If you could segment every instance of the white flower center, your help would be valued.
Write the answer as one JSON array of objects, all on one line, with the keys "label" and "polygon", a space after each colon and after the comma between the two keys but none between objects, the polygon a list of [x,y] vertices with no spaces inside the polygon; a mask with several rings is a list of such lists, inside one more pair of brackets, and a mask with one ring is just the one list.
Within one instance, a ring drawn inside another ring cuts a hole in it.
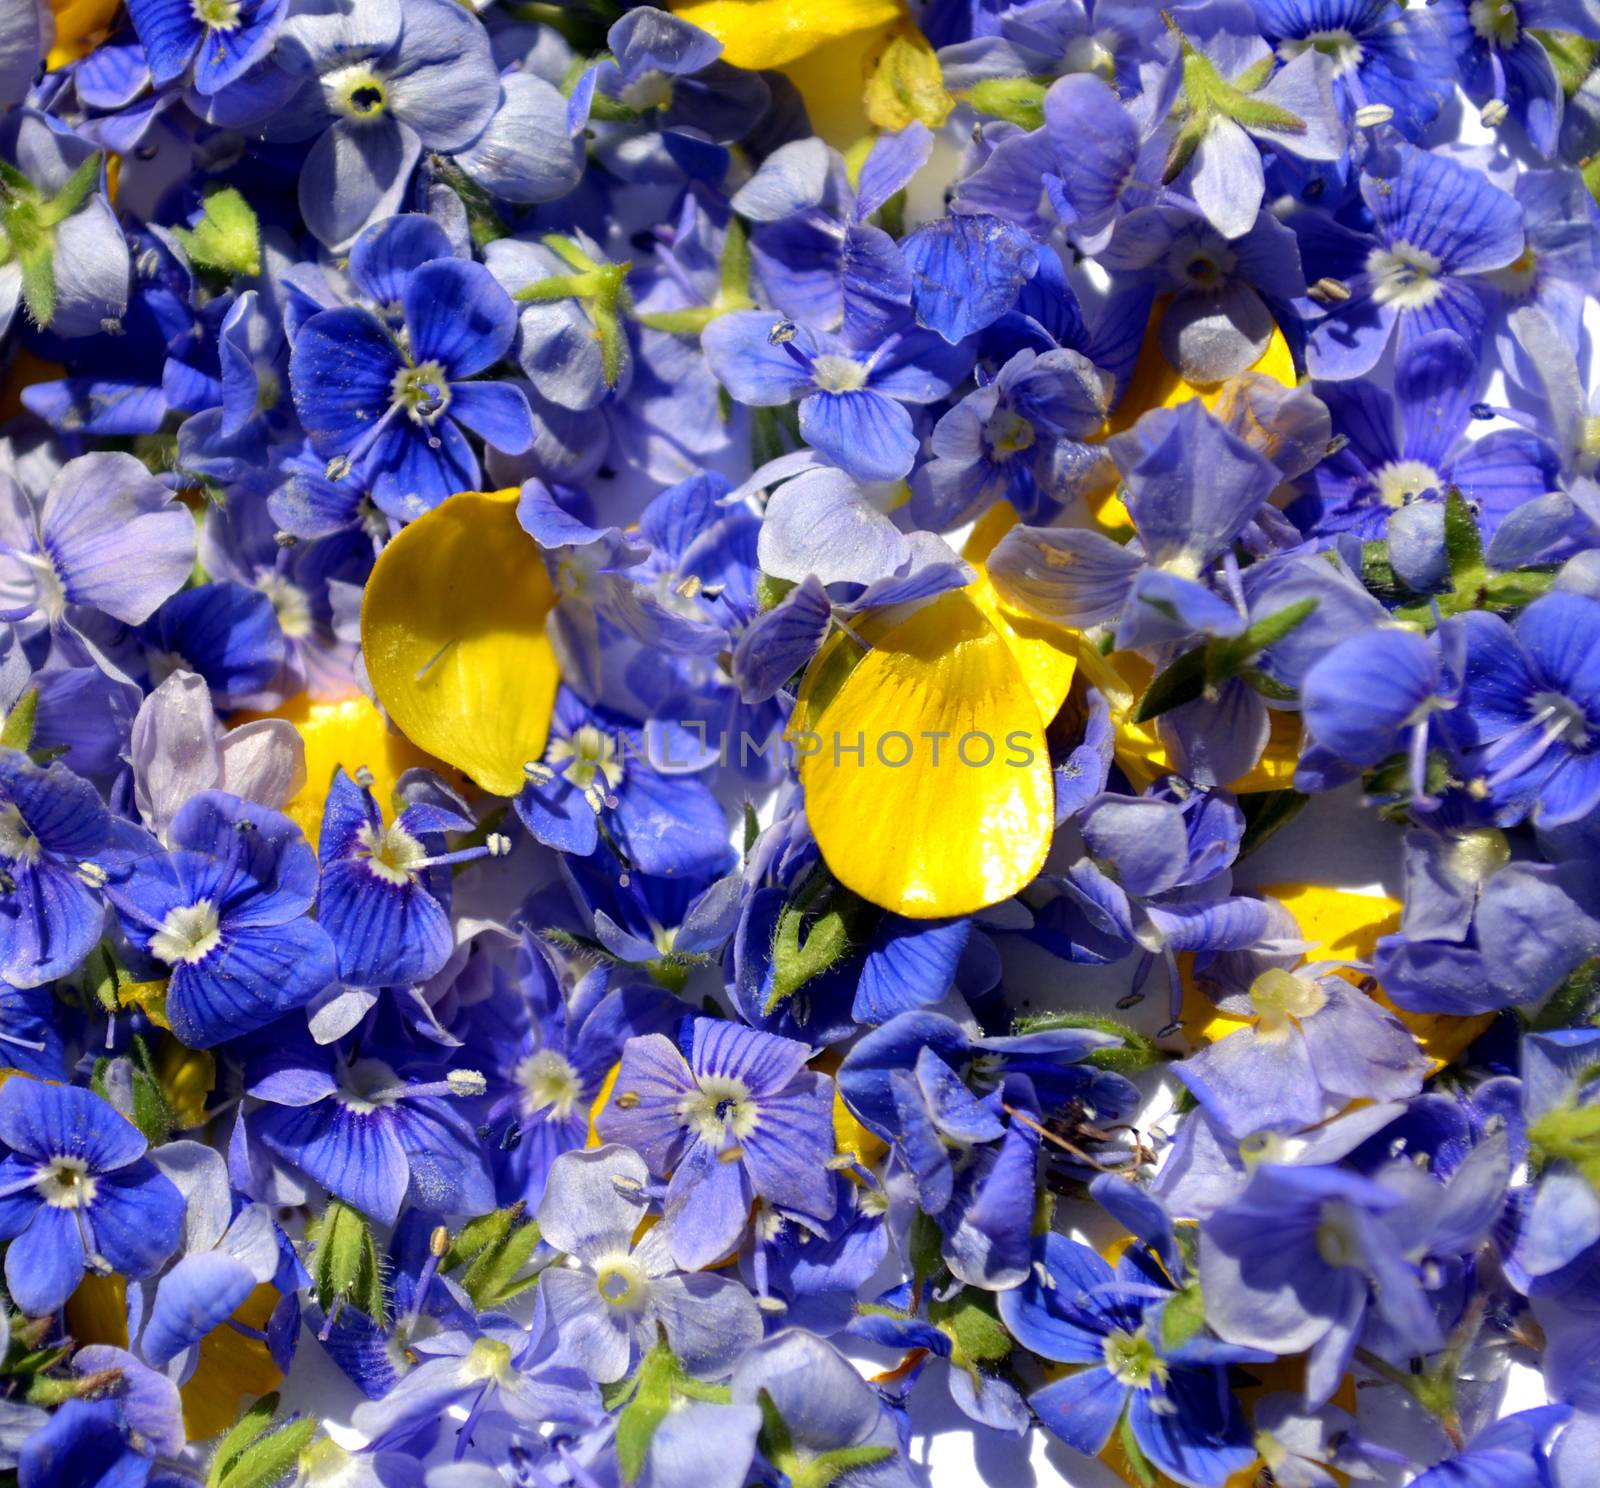
[{"label": "white flower center", "polygon": [[850,357],[836,354],[825,354],[814,359],[812,369],[814,382],[818,389],[826,392],[841,393],[858,390],[866,386],[868,378],[868,369],[866,365]]},{"label": "white flower center", "polygon": [[192,14],[197,21],[211,29],[229,31],[237,28],[240,18],[241,6],[238,0],[192,0]]},{"label": "white flower center", "polygon": [[368,1114],[392,1106],[404,1088],[392,1068],[383,1061],[375,1059],[360,1059],[345,1069],[335,1097],[343,1107],[356,1114]]},{"label": "white flower center", "polygon": [[449,407],[451,399],[448,377],[442,365],[436,361],[428,361],[413,367],[402,368],[394,377],[391,390],[392,400],[404,407],[409,417],[419,424],[430,425]]},{"label": "white flower center", "polygon": [[708,1076],[701,1080],[696,1090],[685,1095],[679,1103],[678,1114],[685,1125],[704,1141],[718,1145],[727,1140],[742,1141],[753,1132],[758,1122],[758,1110],[745,1083],[733,1077]]},{"label": "white flower center", "polygon": [[1285,62],[1290,62],[1307,51],[1315,50],[1331,59],[1334,77],[1343,76],[1359,68],[1364,54],[1360,41],[1347,30],[1340,28],[1314,30],[1303,37],[1287,39],[1280,44],[1278,50],[1280,58]]},{"label": "white flower center", "polygon": [[1413,498],[1429,490],[1442,490],[1443,484],[1442,477],[1432,467],[1421,461],[1402,459],[1385,464],[1375,474],[1380,498],[1386,506],[1396,509],[1404,506]]},{"label": "white flower center", "polygon": [[1372,280],[1373,299],[1380,304],[1392,304],[1402,311],[1420,310],[1432,304],[1444,287],[1438,276],[1443,261],[1427,250],[1399,240],[1390,248],[1375,248],[1369,253],[1366,268]]},{"label": "white flower center", "polygon": [[1316,1234],[1316,1248],[1321,1259],[1328,1265],[1334,1267],[1359,1267],[1362,1263],[1362,1253],[1354,1213],[1345,1201],[1335,1200],[1324,1205]]},{"label": "white flower center", "polygon": [[613,792],[622,781],[624,772],[616,739],[592,724],[585,724],[576,729],[570,737],[553,740],[547,752],[547,760],[554,766],[566,765],[565,780],[581,791],[587,791],[600,777]]},{"label": "white flower center", "polygon": [[271,601],[283,635],[290,639],[301,639],[311,634],[314,622],[309,598],[304,590],[277,573],[267,573],[259,578],[257,585]]},{"label": "white flower center", "polygon": [[653,69],[632,83],[625,86],[620,95],[621,102],[627,107],[641,113],[668,107],[673,99],[672,79],[665,74]]},{"label": "white flower center", "polygon": [[529,1116],[547,1110],[551,1119],[563,1120],[571,1115],[581,1099],[582,1091],[580,1078],[572,1063],[554,1049],[542,1049],[526,1057],[516,1066],[515,1077],[523,1092],[522,1109]]},{"label": "white flower center", "polygon": [[1252,984],[1249,993],[1252,1005],[1258,1017],[1257,1034],[1270,1036],[1286,1031],[1292,1020],[1302,1020],[1313,1016],[1326,1005],[1327,995],[1315,978],[1297,976],[1282,969],[1271,969],[1258,976]]},{"label": "white flower center", "polygon": [[96,1191],[96,1179],[89,1173],[86,1161],[78,1156],[59,1156],[38,1170],[34,1180],[35,1187],[47,1205],[55,1208],[68,1209],[86,1208],[93,1203]]},{"label": "white flower center", "polygon": [[1116,1330],[1107,1335],[1103,1344],[1103,1356],[1106,1367],[1116,1380],[1135,1389],[1146,1390],[1163,1386],[1168,1374],[1168,1367],[1142,1329],[1135,1333]]},{"label": "white flower center", "polygon": [[40,851],[40,843],[28,827],[19,810],[14,804],[6,804],[0,811],[0,857],[10,860],[31,863],[37,861]]},{"label": "white flower center", "polygon": [[324,94],[330,109],[343,118],[357,122],[368,122],[384,117],[389,103],[386,85],[369,66],[356,64],[328,73],[323,79]]},{"label": "white flower center", "polygon": [[1515,4],[1510,0],[1472,0],[1467,14],[1476,36],[1493,46],[1504,49],[1515,46],[1520,36],[1520,24]]},{"label": "white flower center", "polygon": [[1534,694],[1529,703],[1535,714],[1549,714],[1550,721],[1545,732],[1551,737],[1573,747],[1581,747],[1589,741],[1589,726],[1587,716],[1577,704],[1564,695],[1552,690]]},{"label": "white flower center", "polygon": [[375,828],[371,823],[363,823],[358,830],[358,840],[365,851],[367,868],[374,876],[392,885],[403,886],[409,882],[420,864],[426,860],[427,852],[418,840],[397,823]]},{"label": "white flower center", "polygon": [[220,942],[220,924],[216,906],[210,898],[202,898],[191,905],[173,907],[148,942],[149,952],[170,965],[195,964],[205,959]]},{"label": "white flower center", "polygon": [[640,1310],[648,1300],[648,1281],[641,1267],[630,1257],[623,1254],[603,1258],[597,1263],[595,1274],[596,1289],[603,1302],[614,1308],[631,1312]]}]

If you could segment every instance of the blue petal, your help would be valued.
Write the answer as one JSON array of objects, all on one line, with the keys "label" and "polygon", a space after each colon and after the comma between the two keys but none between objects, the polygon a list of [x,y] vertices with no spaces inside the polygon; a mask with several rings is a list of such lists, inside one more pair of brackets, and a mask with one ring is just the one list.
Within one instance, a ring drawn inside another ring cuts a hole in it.
[{"label": "blue petal", "polygon": [[516,336],[517,310],[510,297],[482,264],[443,258],[420,266],[408,279],[402,297],[412,356],[416,364],[438,361],[452,380],[478,374],[507,355]]},{"label": "blue petal", "polygon": [[1029,1403],[1045,1427],[1076,1450],[1088,1456],[1095,1456],[1104,1448],[1119,1420],[1130,1391],[1103,1366],[1080,1371],[1045,1386],[1028,1397]]},{"label": "blue petal", "polygon": [[419,213],[405,213],[384,219],[360,235],[350,253],[349,276],[362,293],[380,307],[399,308],[411,275],[427,261],[452,257],[451,241],[441,226],[431,218]]},{"label": "blue petal", "polygon": [[951,215],[917,229],[902,246],[912,277],[912,307],[918,324],[956,343],[988,326],[1013,307],[1021,287],[1037,269],[1037,251],[1029,233],[996,217],[981,215]]},{"label": "blue petal", "polygon": [[451,391],[450,413],[494,449],[506,454],[518,454],[527,451],[534,442],[535,433],[531,410],[526,396],[520,387],[512,383],[485,381],[453,384]]},{"label": "blue petal", "polygon": [[641,873],[689,878],[715,875],[727,867],[733,858],[724,811],[709,787],[698,778],[665,776],[638,765],[630,769],[618,791],[618,802],[614,815],[618,847]]},{"label": "blue petal", "polygon": [[159,88],[181,77],[187,69],[206,30],[196,18],[192,0],[129,0],[128,11],[144,48],[152,79]]},{"label": "blue petal", "polygon": [[176,966],[169,985],[168,1010],[174,1031],[190,1048],[210,1048],[244,1032],[265,1026],[287,1012],[304,1006],[338,978],[338,965],[334,946],[326,931],[307,919],[283,925],[228,933],[222,945],[202,962]]},{"label": "blue petal", "polygon": [[366,311],[342,307],[316,314],[302,327],[292,350],[290,373],[296,410],[318,454],[333,456],[353,450],[391,407],[394,380],[406,365],[380,322]]},{"label": "blue petal", "polygon": [[904,406],[870,388],[840,393],[813,393],[800,401],[799,425],[802,438],[846,472],[864,480],[895,480],[909,473],[919,447],[909,413]]},{"label": "blue petal", "polygon": [[140,1348],[147,1360],[159,1368],[223,1324],[249,1296],[257,1281],[250,1269],[234,1257],[215,1251],[186,1255],[159,1284]]},{"label": "blue petal", "polygon": [[384,986],[424,981],[441,969],[455,945],[448,914],[422,883],[413,878],[401,885],[379,878],[363,860],[343,859],[323,864],[318,920],[338,950],[338,979],[351,986]]},{"label": "blue petal", "polygon": [[970,933],[971,921],[964,918],[938,922],[910,921],[889,914],[875,931],[863,962],[852,1014],[862,1024],[884,1023],[900,1012],[938,1002],[953,985],[955,974]]}]

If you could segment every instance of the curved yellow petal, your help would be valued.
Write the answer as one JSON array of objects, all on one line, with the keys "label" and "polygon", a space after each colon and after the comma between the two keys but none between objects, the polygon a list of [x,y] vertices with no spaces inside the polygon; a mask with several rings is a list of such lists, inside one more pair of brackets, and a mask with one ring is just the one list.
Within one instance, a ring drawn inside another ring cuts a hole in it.
[{"label": "curved yellow petal", "polygon": [[405,528],[381,553],[367,585],[362,612],[363,650],[373,687],[392,720],[415,745],[458,767],[490,793],[509,797],[522,789],[524,763],[542,756],[560,674],[544,623],[556,600],[537,547],[516,521],[517,490],[492,493],[460,493]]},{"label": "curved yellow petal", "polygon": [[66,1303],[65,1313],[71,1335],[79,1346],[96,1344],[125,1349],[129,1347],[125,1280],[121,1275],[87,1272]]},{"label": "curved yellow petal", "polygon": [[977,570],[977,578],[965,591],[1006,643],[1022,671],[1046,725],[1056,716],[1067,696],[1078,665],[1076,633],[1025,614],[1004,604],[982,567],[985,559],[1007,529],[1018,521],[1014,509],[1004,502],[998,504],[974,526],[962,554]]},{"label": "curved yellow petal", "polygon": [[840,39],[893,25],[902,15],[900,0],[682,0],[671,7],[679,17],[711,33],[723,43],[722,60],[736,67],[757,70],[781,67]]},{"label": "curved yellow petal", "polygon": [[202,1126],[207,1119],[207,1100],[216,1084],[216,1064],[214,1056],[208,1050],[190,1050],[168,1033],[160,1040],[155,1059],[156,1074],[178,1130],[187,1130]]},{"label": "curved yellow petal", "polygon": [[55,39],[47,58],[47,67],[51,70],[62,68],[88,54],[108,33],[122,0],[50,0],[55,22]]},{"label": "curved yellow petal", "polygon": [[1054,791],[1042,719],[1028,683],[1004,640],[965,592],[956,591],[910,610],[892,610],[868,622],[862,636],[872,646],[842,681],[826,654],[809,668],[798,711],[810,730],[792,733],[809,820],[824,859],[838,880],[870,902],[911,918],[934,918],[968,913],[1006,899],[1033,879],[1047,855],[1054,827]]},{"label": "curved yellow petal", "polygon": [[[213,1437],[233,1425],[242,1402],[274,1391],[284,1380],[264,1341],[245,1335],[225,1322],[200,1341],[198,1363],[190,1380],[180,1388],[185,1428],[191,1442]],[[256,1331],[264,1331],[280,1294],[269,1282],[257,1285],[233,1315],[233,1319]]]},{"label": "curved yellow petal", "polygon": [[292,722],[303,741],[307,783],[282,809],[299,825],[314,849],[318,843],[327,792],[339,766],[353,777],[362,769],[370,772],[375,800],[389,803],[401,774],[414,767],[432,768],[460,787],[468,784],[467,777],[421,749],[392,727],[379,709],[363,694],[333,702],[316,702],[303,692],[270,713],[238,713],[231,721],[236,723],[265,718],[280,718]]}]

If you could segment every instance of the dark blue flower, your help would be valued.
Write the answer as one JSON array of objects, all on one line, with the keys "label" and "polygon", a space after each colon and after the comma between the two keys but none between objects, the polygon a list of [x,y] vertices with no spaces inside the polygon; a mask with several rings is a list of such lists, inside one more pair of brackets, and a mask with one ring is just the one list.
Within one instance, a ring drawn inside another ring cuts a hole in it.
[{"label": "dark blue flower", "polygon": [[330,475],[359,468],[378,505],[403,521],[422,514],[456,491],[478,488],[481,470],[462,426],[509,454],[527,449],[534,437],[527,397],[513,384],[471,380],[505,357],[516,336],[516,307],[483,266],[448,257],[412,264],[389,253],[362,255],[359,241],[352,255],[352,278],[386,312],[385,316],[355,306],[325,310],[304,323],[295,339],[289,368],[296,408],[315,450],[330,461]]},{"label": "dark blue flower", "polygon": [[317,864],[298,827],[283,815],[215,790],[193,796],[172,822],[168,835],[174,850],[162,854],[149,839],[147,848],[128,847],[129,871],[107,890],[130,941],[151,959],[170,968],[166,1012],[180,1038],[191,1048],[205,1048],[262,1026],[309,1002],[335,980],[338,972],[334,946],[326,931],[306,917],[315,897]]},{"label": "dark blue flower", "polygon": [[10,1152],[0,1163],[0,1236],[10,1242],[4,1262],[9,1294],[24,1312],[35,1317],[53,1313],[66,1302],[89,1265],[137,1279],[152,1274],[179,1244],[185,1202],[176,1187],[146,1159],[147,1142],[135,1126],[91,1091],[12,1077],[0,1091],[0,1141]]}]

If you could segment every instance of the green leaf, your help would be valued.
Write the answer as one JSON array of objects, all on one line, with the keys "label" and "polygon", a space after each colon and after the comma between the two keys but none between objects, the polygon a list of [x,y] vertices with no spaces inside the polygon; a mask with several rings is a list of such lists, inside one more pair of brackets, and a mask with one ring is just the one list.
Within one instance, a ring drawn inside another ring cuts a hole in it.
[{"label": "green leaf", "polygon": [[1048,86],[1047,82],[1029,77],[984,79],[959,96],[978,113],[998,117],[1030,131],[1043,127],[1043,100]]},{"label": "green leaf", "polygon": [[58,193],[41,204],[40,220],[43,227],[53,229],[81,209],[89,197],[99,186],[102,174],[103,154],[96,152],[88,157],[76,168]]},{"label": "green leaf", "polygon": [[1458,593],[1474,589],[1485,580],[1485,568],[1481,536],[1476,518],[1458,489],[1452,487],[1447,494],[1444,526],[1446,554],[1453,583]]},{"label": "green leaf", "polygon": [[279,1403],[279,1396],[274,1392],[260,1398],[244,1411],[239,1420],[222,1439],[212,1457],[206,1480],[207,1488],[217,1488],[232,1465],[247,1448],[258,1440],[271,1424]]},{"label": "green leaf", "polygon": [[340,1200],[330,1200],[317,1229],[312,1273],[314,1294],[323,1310],[331,1314],[337,1306],[351,1304],[380,1326],[385,1315],[385,1293],[381,1269],[369,1222],[359,1211]]},{"label": "green leaf", "polygon": [[[1301,625],[1315,612],[1318,602],[1313,596],[1292,603],[1252,623],[1242,635],[1225,643],[1229,647],[1252,658],[1284,639]],[[1232,675],[1235,668],[1230,667],[1227,674]]]},{"label": "green leaf", "polygon": [[1158,1063],[1166,1057],[1156,1044],[1127,1024],[1113,1018],[1088,1012],[1066,1011],[1025,1016],[1015,1020],[1014,1027],[1018,1034],[1066,1028],[1090,1029],[1121,1039],[1120,1045],[1102,1047],[1091,1051],[1082,1062],[1097,1068],[1124,1074],[1132,1074]]},{"label": "green leaf", "polygon": [[1543,46],[1551,61],[1566,97],[1570,98],[1577,93],[1593,68],[1600,45],[1593,40],[1570,33],[1540,28],[1530,28],[1530,34]]},{"label": "green leaf", "polygon": [[469,1222],[462,1230],[441,1264],[446,1271],[465,1265],[461,1283],[480,1311],[498,1307],[536,1284],[537,1277],[519,1275],[540,1242],[539,1226],[525,1217],[526,1204],[521,1202]]},{"label": "green leaf", "polygon": [[1481,592],[1482,607],[1500,613],[1521,609],[1550,590],[1556,577],[1556,571],[1530,568],[1493,575],[1484,582]]},{"label": "green leaf", "polygon": [[1171,710],[1200,698],[1204,693],[1207,671],[1206,646],[1199,646],[1181,655],[1154,678],[1137,705],[1134,716],[1135,723],[1148,722]]},{"label": "green leaf", "polygon": [[0,746],[26,752],[32,745],[39,701],[38,689],[30,687],[19,698],[5,719],[4,725],[0,729]]},{"label": "green leaf", "polygon": [[300,1457],[320,1428],[316,1418],[306,1417],[292,1421],[279,1429],[259,1438],[237,1455],[217,1480],[217,1488],[279,1488],[297,1475]]},{"label": "green leaf", "polygon": [[652,1436],[673,1406],[675,1381],[682,1377],[682,1370],[663,1337],[643,1359],[636,1373],[633,1394],[617,1419],[615,1442],[619,1468],[624,1482],[635,1483],[642,1474]]},{"label": "green leaf", "polygon": [[475,247],[482,249],[492,242],[509,236],[511,231],[497,210],[493,195],[480,186],[447,156],[432,155],[429,163],[437,177],[455,193],[465,209],[469,232]]},{"label": "green leaf", "polygon": [[1590,958],[1578,966],[1560,985],[1528,1023],[1530,1030],[1543,1031],[1579,1027],[1589,1022],[1600,1005],[1600,958]]},{"label": "green leaf", "polygon": [[1300,812],[1308,802],[1309,796],[1291,789],[1246,794],[1237,798],[1236,802],[1245,818],[1245,830],[1238,855],[1241,860],[1261,846]]},{"label": "green leaf", "polygon": [[1203,1299],[1198,1281],[1191,1281],[1163,1305],[1161,1316],[1162,1349],[1169,1353],[1180,1348],[1198,1334],[1205,1322]]},{"label": "green leaf", "polygon": [[765,1010],[769,1013],[779,1007],[813,979],[825,973],[861,944],[881,917],[881,911],[841,885],[819,864],[797,884],[779,917],[772,950],[773,982]]},{"label": "green leaf", "polygon": [[956,1362],[963,1367],[997,1363],[1010,1355],[1014,1343],[995,1313],[992,1295],[967,1286],[949,1300],[930,1304],[929,1319],[951,1339],[956,1349]]},{"label": "green leaf", "polygon": [[194,265],[231,277],[254,277],[261,272],[260,231],[258,217],[237,188],[225,187],[210,192],[205,199],[202,217],[193,229],[178,227],[173,230]]}]

